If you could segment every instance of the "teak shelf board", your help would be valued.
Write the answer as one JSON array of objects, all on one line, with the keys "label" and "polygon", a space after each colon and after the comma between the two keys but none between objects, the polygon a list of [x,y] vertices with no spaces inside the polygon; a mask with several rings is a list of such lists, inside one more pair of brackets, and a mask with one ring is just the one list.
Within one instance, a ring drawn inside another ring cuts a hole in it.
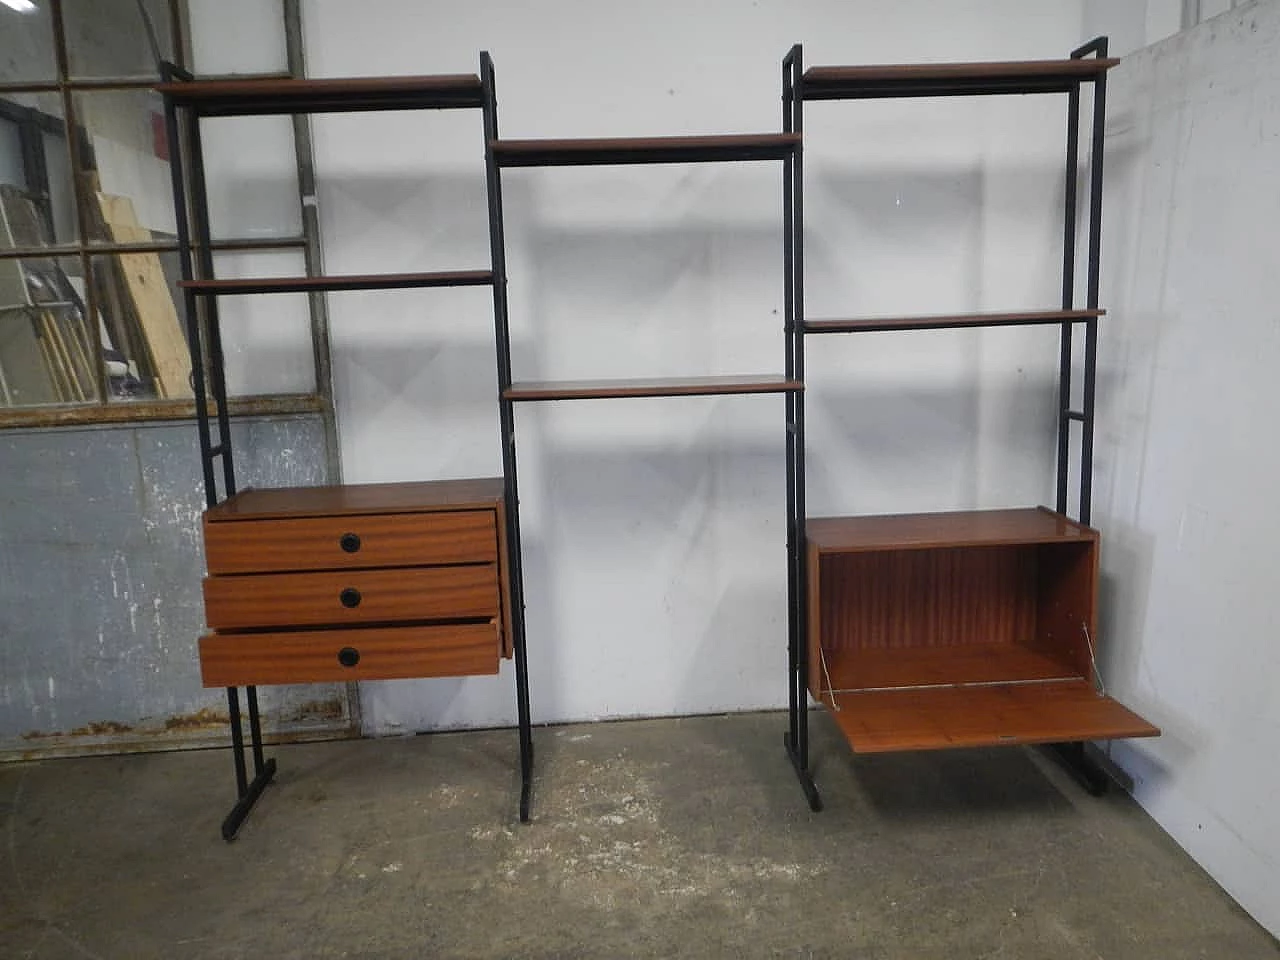
[{"label": "teak shelf board", "polygon": [[803,382],[776,375],[756,376],[714,376],[683,378],[615,379],[564,381],[518,382],[503,392],[504,400],[523,401],[690,396],[775,393],[803,390]]},{"label": "teak shelf board", "polygon": [[164,82],[155,88],[179,105],[194,108],[203,116],[247,115],[477,107],[483,104],[481,80],[476,74],[339,78],[300,78],[200,80]]},{"label": "teak shelf board", "polygon": [[855,752],[870,753],[1159,736],[1158,729],[1116,701],[1098,694],[1087,681],[1068,681],[1052,683],[1018,684],[852,692],[829,698],[830,713]]},{"label": "teak shelf board", "polygon": [[505,486],[501,478],[472,479],[378,484],[360,484],[244,490],[211,508],[204,514],[208,523],[345,515],[447,511],[466,509],[493,509],[502,505]]},{"label": "teak shelf board", "polygon": [[1044,507],[993,510],[842,517],[809,518],[805,525],[808,545],[822,553],[979,546],[1078,542],[1098,539],[1096,531]]},{"label": "teak shelf board", "polygon": [[1067,92],[1082,82],[1094,81],[1120,62],[1114,58],[1074,58],[1070,59],[1027,61],[841,66],[818,66],[804,72],[800,86],[800,95],[806,100],[1006,94],[1054,93]]},{"label": "teak shelf board", "polygon": [[634,138],[495,140],[490,143],[499,165],[506,167],[572,165],[747,161],[784,159],[801,144],[801,135],[794,133]]},{"label": "teak shelf board", "polygon": [[837,693],[899,687],[923,687],[1022,682],[1035,682],[1085,679],[1068,664],[1018,644],[994,643],[975,643],[936,647],[824,650],[823,690]]},{"label": "teak shelf board", "polygon": [[374,290],[433,287],[486,285],[492,283],[493,275],[491,270],[454,271],[389,274],[220,279],[180,281],[179,286],[199,294],[248,294],[331,291]]},{"label": "teak shelf board", "polygon": [[960,314],[805,320],[803,332],[811,334],[859,332],[877,332],[1051,324],[1083,321],[1104,316],[1106,310],[1061,310]]}]

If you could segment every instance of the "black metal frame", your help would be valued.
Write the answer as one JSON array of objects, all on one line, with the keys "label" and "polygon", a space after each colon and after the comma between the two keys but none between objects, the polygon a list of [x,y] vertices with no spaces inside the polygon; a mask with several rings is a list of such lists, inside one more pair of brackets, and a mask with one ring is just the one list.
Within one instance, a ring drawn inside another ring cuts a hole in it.
[{"label": "black metal frame", "polygon": [[[479,108],[483,111],[492,267],[489,278],[475,271],[436,275],[428,282],[421,277],[353,278],[353,282],[326,282],[324,289],[384,289],[396,287],[493,284],[501,417],[512,644],[515,663],[521,769],[520,820],[529,821],[533,763],[512,412],[510,401],[500,396],[510,379],[500,182],[491,146],[498,133],[493,64],[488,52],[480,53],[482,92],[424,91],[420,93],[367,97],[356,106],[340,97],[246,98],[238,94],[195,101],[165,95],[165,120],[171,158],[170,165],[196,417],[206,503],[210,508],[237,491],[218,303],[218,288],[192,289],[191,282],[215,279],[200,126],[201,118],[275,113],[338,112],[345,109],[376,110]],[[274,758],[265,758],[256,686],[245,687],[253,776],[249,780],[239,687],[226,688],[238,798],[221,827],[223,839],[231,841],[277,769]],[[195,81],[192,73],[171,63],[160,64],[164,83]],[[270,284],[224,292],[241,293],[289,290],[297,286]],[[221,478],[214,465],[221,458]]]},{"label": "black metal frame", "polygon": [[[783,743],[812,811],[822,810],[822,801],[809,769],[807,687],[808,667],[805,520],[804,393],[787,394],[786,427],[787,493],[789,724]],[[784,262],[785,278],[784,307],[786,376],[804,381],[803,151],[800,145],[784,165]],[[802,47],[797,43],[784,57],[782,71],[783,132],[803,134],[802,86],[803,66]]]},{"label": "black metal frame", "polygon": [[[949,96],[1060,93],[1068,94],[1066,177],[1064,207],[1062,310],[1072,310],[1075,299],[1076,221],[1078,215],[1079,121],[1082,83],[1093,84],[1089,198],[1089,221],[1086,307],[1098,310],[1106,82],[1105,71],[1084,75],[1061,69],[1044,71],[1038,75],[978,79],[971,77],[824,78],[807,86],[802,66],[802,47],[797,43],[782,60],[784,129],[802,131],[804,101]],[[790,612],[789,669],[790,673],[789,728],[785,746],[813,810],[821,807],[808,765],[807,628],[807,575],[805,555],[804,396],[788,397],[789,588],[797,602]],[[1072,422],[1081,423],[1078,519],[1084,525],[1090,523],[1098,324],[1097,316],[1061,321],[1056,472],[1056,510],[1067,514]],[[789,225],[785,252],[788,287],[787,310],[787,374],[804,378],[803,178],[801,152],[797,149],[784,199]],[[1092,794],[1104,793],[1112,777],[1090,754],[1083,742],[1048,744],[1049,752]],[[1073,325],[1085,324],[1081,410],[1072,409]],[[1107,57],[1108,39],[1100,36],[1071,52],[1070,58]],[[925,317],[918,323],[894,322],[894,330],[933,329],[940,325]],[[1020,321],[1004,316],[995,325],[1011,325]],[[869,322],[857,328],[868,331],[878,328]],[[1028,315],[1027,323],[1044,322]],[[963,326],[988,325],[978,321]]]},{"label": "black metal frame", "polygon": [[532,739],[525,639],[524,600],[514,413],[513,402],[505,396],[512,383],[508,314],[505,242],[500,169],[492,148],[499,135],[494,64],[487,51],[480,54],[489,230],[492,268],[499,411],[504,482],[509,582],[514,654],[516,670],[522,783],[520,805],[521,822],[529,821],[534,750]]}]

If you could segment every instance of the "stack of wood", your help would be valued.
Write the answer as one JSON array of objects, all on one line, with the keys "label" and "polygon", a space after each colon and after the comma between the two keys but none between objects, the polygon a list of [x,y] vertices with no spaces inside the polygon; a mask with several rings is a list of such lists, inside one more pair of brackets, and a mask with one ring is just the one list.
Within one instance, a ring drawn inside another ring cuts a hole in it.
[{"label": "stack of wood", "polygon": [[[168,399],[192,397],[189,353],[170,285],[157,251],[100,255],[93,259],[92,278],[104,357],[97,358],[83,296],[54,257],[0,260],[0,405],[24,405],[91,401],[97,399],[97,370],[104,363],[113,394]],[[48,245],[48,228],[32,198],[13,186],[0,186],[0,248],[37,249]],[[96,192],[91,226],[96,236],[120,243],[151,242],[153,234],[139,224],[130,199]]]},{"label": "stack of wood", "polygon": [[[108,333],[116,348],[134,361],[141,376],[152,384],[156,396],[162,398],[190,398],[192,394],[189,350],[159,254],[153,251],[104,256],[103,270],[95,270],[96,294]],[[140,226],[130,198],[95,192],[98,235],[118,243],[148,242],[154,238],[150,230]]]}]

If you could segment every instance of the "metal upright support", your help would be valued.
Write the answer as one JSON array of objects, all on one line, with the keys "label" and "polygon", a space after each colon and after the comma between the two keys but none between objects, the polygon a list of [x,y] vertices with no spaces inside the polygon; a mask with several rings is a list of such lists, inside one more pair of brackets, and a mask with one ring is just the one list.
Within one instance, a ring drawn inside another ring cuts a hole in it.
[{"label": "metal upright support", "polygon": [[[1074,302],[1078,164],[1078,139],[1080,86],[1077,82],[1068,93],[1067,135],[1063,240],[1062,310],[1072,310]],[[1058,390],[1058,438],[1056,490],[1056,510],[1065,515],[1068,509],[1068,498],[1071,416],[1071,391],[1073,356],[1073,325],[1069,320],[1061,324]]]},{"label": "metal upright support", "polygon": [[[1106,74],[1101,73],[1094,84],[1091,149],[1090,154],[1090,209],[1087,296],[1088,309],[1097,309],[1099,302],[1101,229],[1105,126]],[[1091,513],[1091,489],[1095,419],[1096,358],[1099,320],[1095,317],[1087,321],[1085,341],[1080,503],[1079,516],[1082,523],[1089,524]],[[1107,55],[1107,38],[1099,38],[1087,47],[1101,58]]]},{"label": "metal upright support", "polygon": [[[1070,410],[1070,391],[1073,356],[1070,324],[1063,323],[1060,369],[1059,440],[1057,488],[1057,511],[1067,513],[1067,502],[1070,422],[1077,419],[1081,424],[1079,494],[1077,515],[1081,524],[1090,524],[1095,403],[1098,320],[1092,316],[1086,321],[1081,411]],[[1102,71],[1093,80],[1092,124],[1089,161],[1090,179],[1086,308],[1096,310],[1099,303],[1099,288],[1106,75]],[[1078,213],[1077,194],[1080,98],[1080,84],[1075,84],[1069,93],[1066,196],[1064,235],[1063,309],[1070,309],[1074,294],[1075,222]],[[1094,759],[1084,741],[1047,744],[1046,750],[1092,795],[1104,795],[1113,779],[1107,768]],[[1107,38],[1101,36],[1071,52],[1072,60],[1092,54],[1104,58],[1108,49]]]},{"label": "metal upright support", "polygon": [[[804,401],[803,390],[786,393],[788,613],[788,708],[789,726],[784,745],[812,810],[822,810],[822,801],[810,774],[808,760],[808,668],[806,558],[805,538]],[[785,372],[788,379],[804,380],[803,285],[803,188],[802,145],[798,144],[784,162],[783,189],[784,246],[784,312]],[[782,92],[784,133],[802,133],[802,48],[797,43],[783,59]]]},{"label": "metal upright support", "polygon": [[[207,382],[200,319],[200,299],[184,286],[187,338],[191,360],[192,382],[206,503],[211,508],[220,501],[213,461],[216,456],[222,458],[224,493],[228,496],[236,490],[221,343],[217,324],[216,301],[209,297],[203,305],[208,309],[209,377]],[[170,162],[181,279],[190,282],[196,276],[185,170],[186,163],[190,162],[196,208],[200,275],[212,277],[212,256],[205,196],[203,163],[199,131],[199,116],[193,111],[188,114],[185,132],[179,122],[177,108],[168,96],[165,102],[166,133],[170,147]],[[221,830],[224,840],[232,841],[248,813],[277,770],[275,760],[264,756],[256,687],[245,688],[254,765],[254,780],[248,778],[238,687],[226,688],[238,800],[223,822]],[[194,79],[190,73],[170,63],[161,64],[161,73],[165,82]],[[210,427],[208,386],[212,388],[219,424],[218,444],[213,444]]]},{"label": "metal upright support", "polygon": [[515,446],[514,403],[505,396],[512,381],[500,167],[493,152],[493,144],[498,138],[497,102],[493,62],[487,51],[480,56],[485,146],[485,160],[491,254],[501,442],[502,451],[513,647],[516,675],[521,772],[520,820],[528,823],[530,813],[534,750],[532,736],[526,649],[517,465]]}]

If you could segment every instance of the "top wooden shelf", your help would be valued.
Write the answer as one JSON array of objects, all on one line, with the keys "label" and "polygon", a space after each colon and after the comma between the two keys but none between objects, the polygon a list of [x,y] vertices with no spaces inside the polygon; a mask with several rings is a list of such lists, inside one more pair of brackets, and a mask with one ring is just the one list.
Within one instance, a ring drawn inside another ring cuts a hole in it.
[{"label": "top wooden shelf", "polygon": [[971,95],[1059,93],[1068,92],[1080,83],[1095,81],[1118,63],[1119,59],[1090,57],[1059,60],[813,67],[803,73],[800,91],[803,100],[855,99]]},{"label": "top wooden shelf", "polygon": [[766,134],[590,139],[497,140],[490,142],[498,163],[504,167],[578,165],[606,165],[774,160],[785,159],[801,142],[801,135],[793,133],[771,133]]},{"label": "top wooden shelf", "polygon": [[208,522],[255,520],[397,512],[404,513],[490,508],[503,501],[504,487],[502,478],[477,478],[471,479],[394,483],[253,489],[243,490],[208,510],[205,515]]},{"label": "top wooden shelf", "polygon": [[471,108],[483,106],[481,79],[475,74],[339,78],[240,79],[177,81],[161,83],[155,88],[178,105],[192,108],[204,116],[231,116],[425,109]]},{"label": "top wooden shelf", "polygon": [[1083,542],[1098,539],[1096,531],[1044,507],[982,511],[812,518],[806,521],[807,544],[823,553],[830,553],[1049,543]]}]

